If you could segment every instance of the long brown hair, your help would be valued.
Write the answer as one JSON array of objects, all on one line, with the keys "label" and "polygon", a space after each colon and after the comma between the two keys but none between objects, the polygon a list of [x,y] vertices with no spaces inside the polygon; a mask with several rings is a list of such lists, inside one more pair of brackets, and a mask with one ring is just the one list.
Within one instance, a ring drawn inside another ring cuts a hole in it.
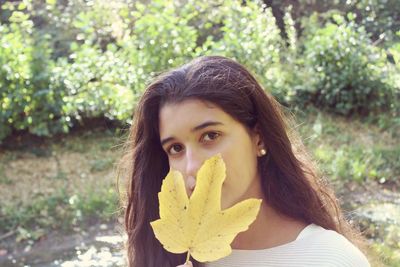
[{"label": "long brown hair", "polygon": [[277,211],[292,218],[308,223],[313,223],[342,234],[355,243],[356,233],[345,220],[332,190],[324,183],[322,178],[318,175],[299,142],[289,134],[290,131],[280,105],[269,93],[265,92],[256,80],[245,67],[230,59],[218,56],[208,56],[198,58],[183,66],[160,75],[147,87],[137,107],[127,144],[127,153],[122,160],[129,165],[127,175],[129,182],[126,202],[125,225],[128,237],[127,247],[129,267],[174,267],[185,262],[185,255],[178,255],[167,252],[155,237],[150,226],[151,221],[158,219],[159,215],[158,196],[162,182],[169,169],[168,159],[160,144],[159,131],[159,110],[166,102],[179,102],[188,99],[197,99],[215,104],[249,129],[253,129],[257,125],[269,155],[258,158],[258,169],[260,174],[265,200]]}]

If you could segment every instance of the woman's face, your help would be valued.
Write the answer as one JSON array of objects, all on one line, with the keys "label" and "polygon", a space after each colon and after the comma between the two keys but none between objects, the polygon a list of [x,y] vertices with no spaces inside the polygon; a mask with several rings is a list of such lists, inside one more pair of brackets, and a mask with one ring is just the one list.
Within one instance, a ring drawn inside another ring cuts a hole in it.
[{"label": "woman's face", "polygon": [[159,115],[160,140],[164,150],[167,153],[170,167],[181,172],[184,177],[187,191],[190,196],[196,184],[196,174],[204,161],[214,155],[220,153],[226,165],[227,175],[223,185],[221,205],[223,210],[242,200],[252,197],[262,198],[260,179],[257,170],[257,158],[262,147],[259,135],[253,132],[249,133],[243,125],[214,104],[197,100],[187,100],[179,103],[168,103],[161,108]]}]

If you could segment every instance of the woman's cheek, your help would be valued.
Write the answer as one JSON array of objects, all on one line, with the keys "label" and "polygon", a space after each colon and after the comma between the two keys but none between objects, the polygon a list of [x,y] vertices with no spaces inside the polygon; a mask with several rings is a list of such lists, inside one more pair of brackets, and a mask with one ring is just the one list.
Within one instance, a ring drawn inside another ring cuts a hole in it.
[{"label": "woman's cheek", "polygon": [[233,205],[233,201],[232,196],[233,198],[232,190],[230,190],[230,188],[229,184],[225,181],[222,186],[221,199],[221,209],[223,210],[228,208],[232,206]]}]

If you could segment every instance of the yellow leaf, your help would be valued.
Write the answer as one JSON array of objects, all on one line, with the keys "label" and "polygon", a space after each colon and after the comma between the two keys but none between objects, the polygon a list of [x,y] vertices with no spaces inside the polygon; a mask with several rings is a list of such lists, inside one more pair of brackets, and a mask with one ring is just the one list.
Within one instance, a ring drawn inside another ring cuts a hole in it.
[{"label": "yellow leaf", "polygon": [[163,181],[159,195],[160,219],[150,222],[156,237],[167,251],[174,253],[181,253],[188,252],[188,256],[192,255],[194,259],[201,262],[214,261],[224,257],[231,253],[231,248],[230,244],[238,233],[247,230],[249,226],[256,218],[260,208],[261,203],[261,199],[248,199],[239,203],[228,209],[221,211],[221,192],[226,170],[221,156],[217,155],[207,160],[200,169],[197,174],[196,186],[190,198],[187,197],[183,176],[177,171],[171,170]]}]

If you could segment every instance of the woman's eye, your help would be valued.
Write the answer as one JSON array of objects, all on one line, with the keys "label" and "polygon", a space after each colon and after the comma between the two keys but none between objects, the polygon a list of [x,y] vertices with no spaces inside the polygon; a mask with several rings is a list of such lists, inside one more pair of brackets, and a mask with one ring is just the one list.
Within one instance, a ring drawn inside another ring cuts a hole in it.
[{"label": "woman's eye", "polygon": [[215,132],[207,132],[209,133],[204,134],[202,139],[205,141],[211,141],[217,139],[219,137],[219,133]]},{"label": "woman's eye", "polygon": [[178,144],[175,144],[170,147],[169,148],[167,152],[172,155],[179,153],[182,149],[182,146]]}]

